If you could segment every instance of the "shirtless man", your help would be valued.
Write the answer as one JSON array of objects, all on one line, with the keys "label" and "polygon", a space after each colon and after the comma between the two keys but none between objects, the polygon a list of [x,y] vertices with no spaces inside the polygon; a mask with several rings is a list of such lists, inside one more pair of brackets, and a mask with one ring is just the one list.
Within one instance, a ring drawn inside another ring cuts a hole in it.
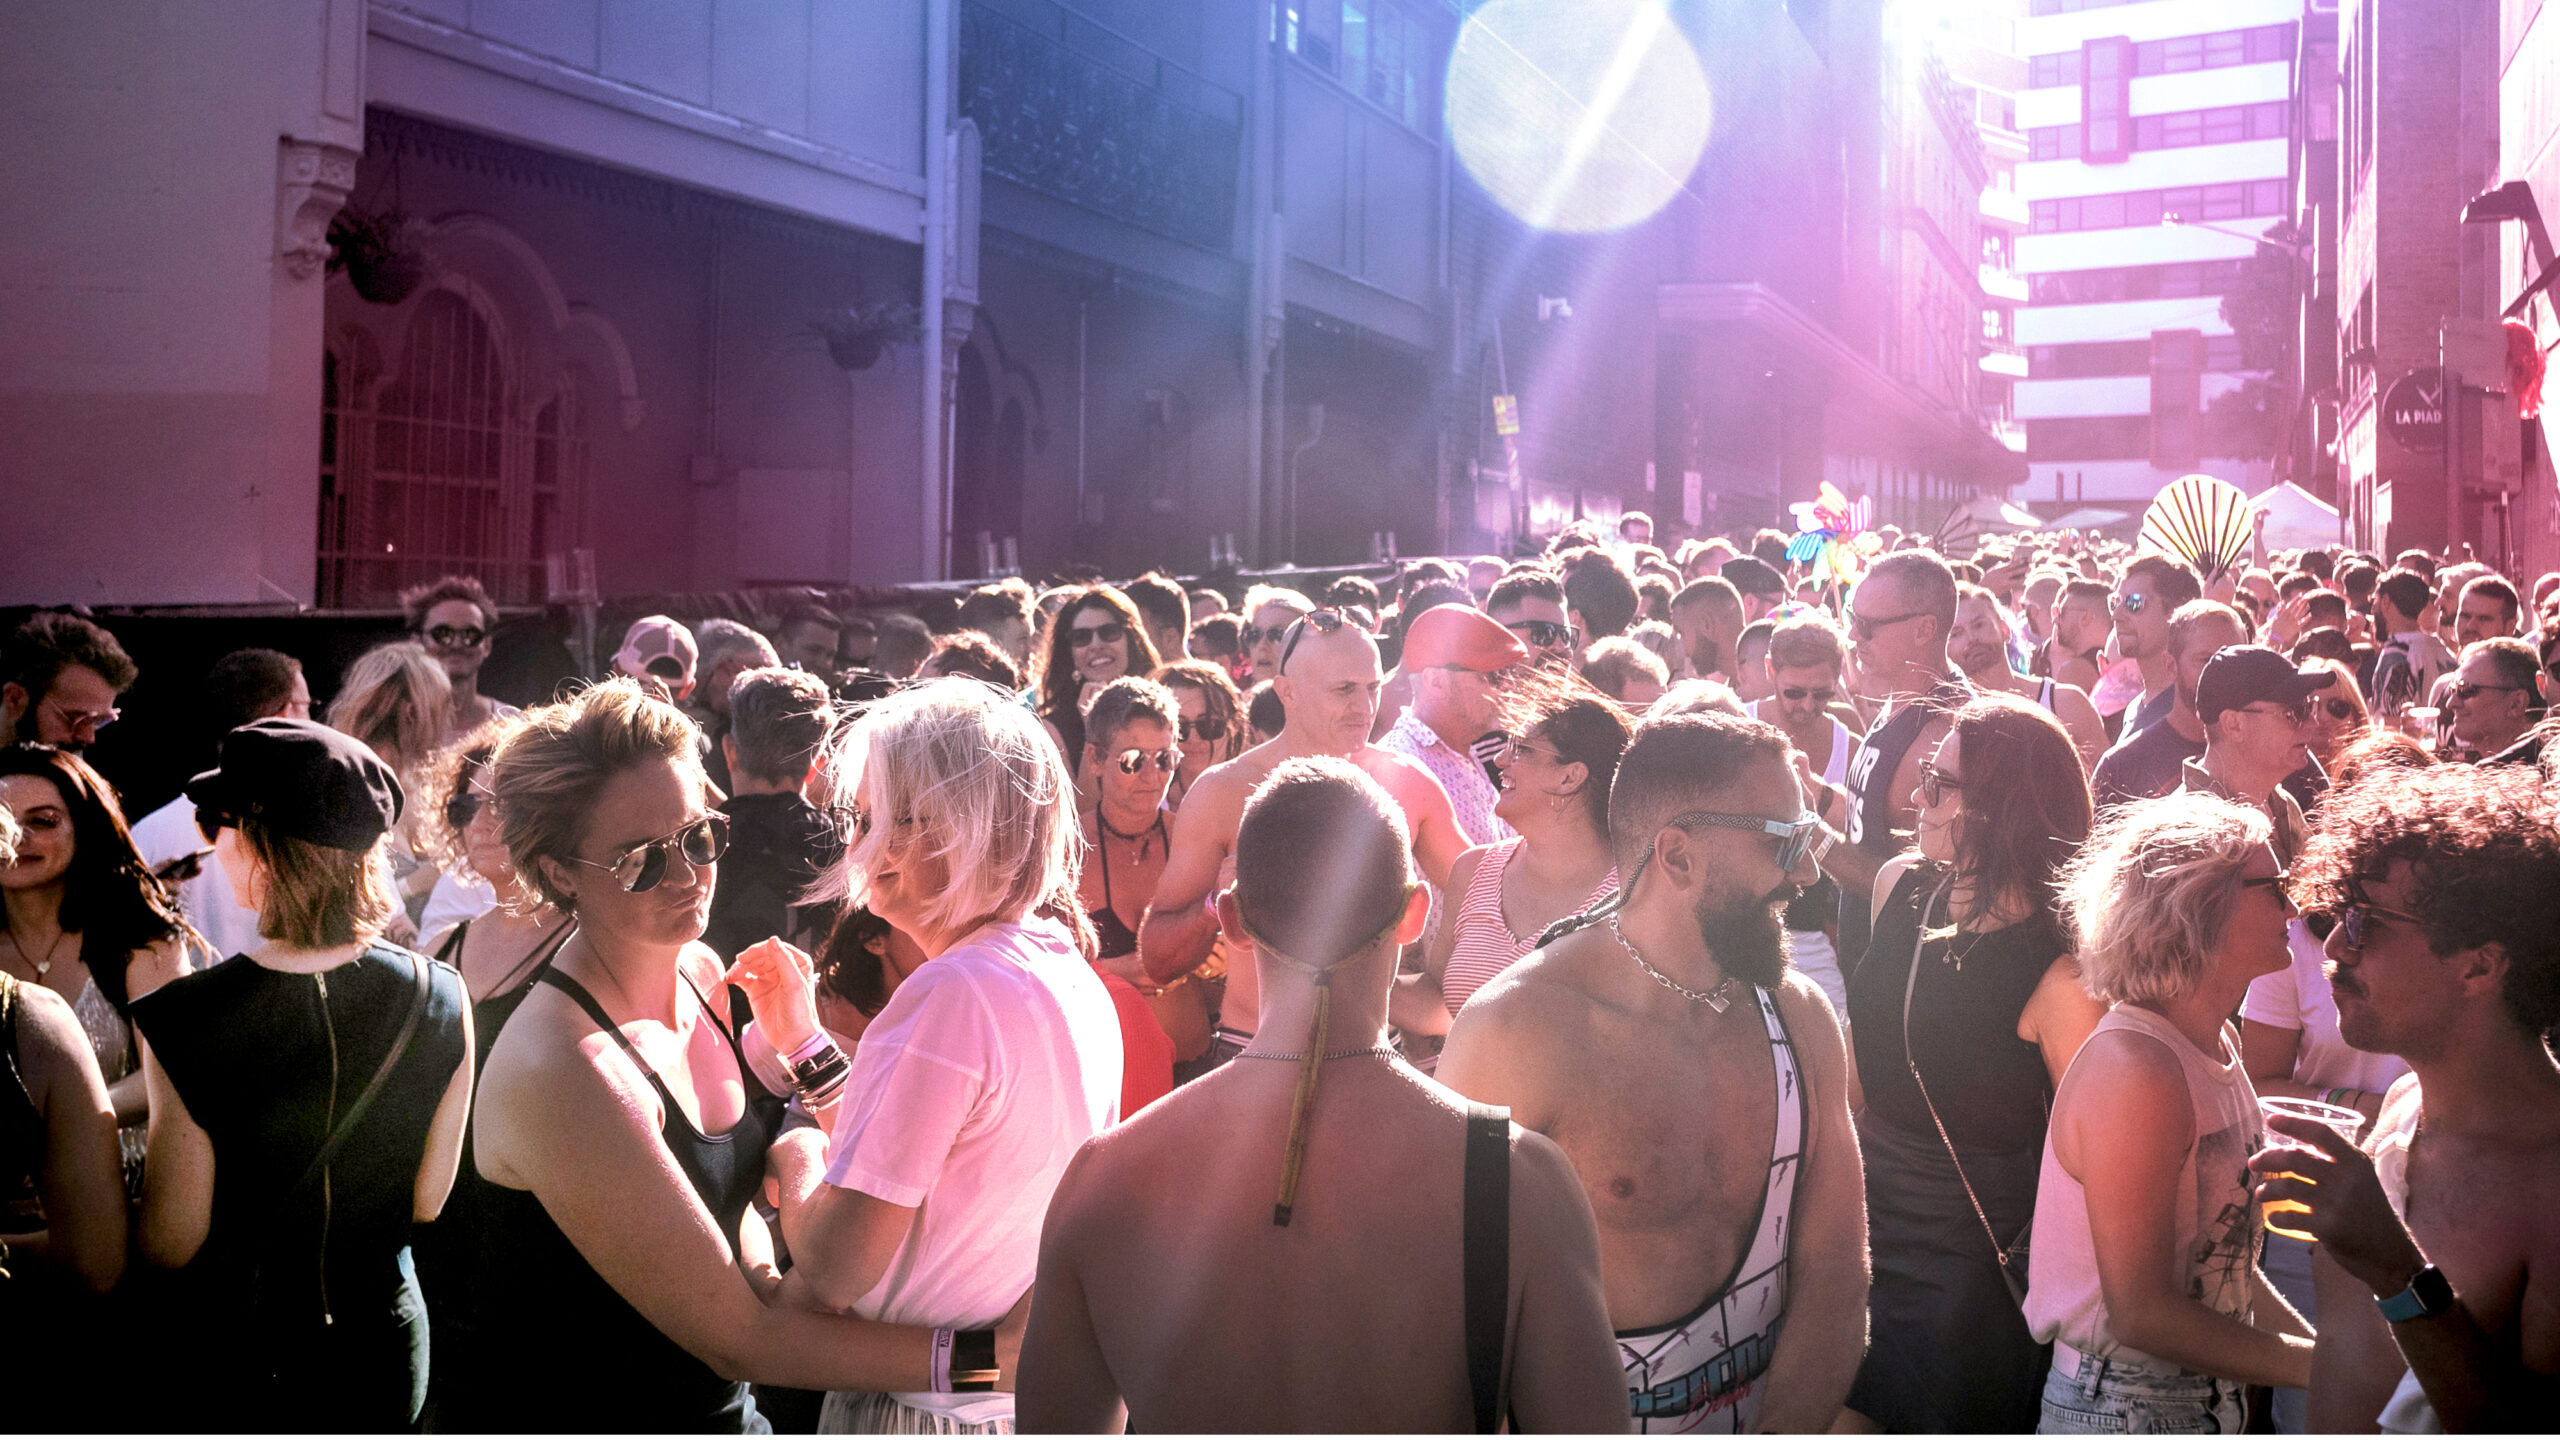
[{"label": "shirtless man", "polygon": [[[1235,839],[1248,797],[1280,764],[1290,759],[1326,756],[1350,760],[1382,785],[1406,817],[1415,858],[1425,880],[1439,887],[1468,843],[1457,824],[1452,804],[1438,782],[1415,761],[1368,743],[1383,679],[1374,639],[1328,610],[1290,624],[1275,656],[1275,691],[1287,710],[1281,735],[1201,774],[1175,818],[1168,861],[1139,932],[1141,960],[1152,982],[1166,985],[1202,964],[1218,937],[1218,922],[1208,902],[1233,882]],[[1232,946],[1227,986],[1208,1062],[1221,1065],[1251,1042],[1259,1022],[1258,970]]]},{"label": "shirtless man", "polygon": [[[1082,1147],[1049,1209],[1020,1386],[1023,1432],[1143,1432],[1474,1431],[1465,1313],[1467,1103],[1377,1046],[1399,947],[1420,935],[1426,910],[1396,802],[1360,769],[1338,759],[1286,762],[1255,791],[1240,824],[1235,888],[1219,901],[1227,933],[1256,938],[1267,1041]],[[1592,1216],[1571,1166],[1552,1142],[1509,1125],[1507,1405],[1494,1403],[1520,1430],[1585,1432],[1623,1428]],[[1325,1052],[1285,1225],[1274,1223],[1289,1150],[1297,1055],[1313,1043]],[[1329,972],[1331,998],[1321,1035],[1314,1035],[1318,992],[1311,970]]]},{"label": "shirtless man", "polygon": [[2344,911],[2327,940],[2342,1039],[2359,1050],[2400,1055],[2412,1070],[2392,1087],[2362,1151],[2314,1124],[2271,1117],[2270,1131],[2328,1153],[2271,1148],[2252,1158],[2260,1201],[2299,1201],[2310,1213],[2286,1217],[2314,1237],[2318,1336],[2309,1388],[2311,1431],[2546,1431],[2560,1412],[2560,1170],[2560,1072],[2544,1039],[2560,1016],[2560,933],[2551,898],[2560,894],[2560,818],[2529,767],[2438,767],[2392,774],[2328,797],[2320,831],[2295,868],[2320,902]]},{"label": "shirtless man", "polygon": [[1772,726],[1708,712],[1651,722],[1636,732],[1611,790],[1609,840],[1630,886],[1623,910],[1527,956],[1474,997],[1458,1017],[1437,1071],[1443,1082],[1557,1141],[1582,1177],[1599,1226],[1603,1280],[1637,1430],[1824,1432],[1838,1414],[1864,1346],[1868,1269],[1861,1163],[1845,1097],[1846,1056],[1839,1023],[1818,987],[1788,967],[1778,911],[1815,873],[1787,740]]},{"label": "shirtless man", "polygon": [[2008,661],[2008,632],[1997,599],[1984,587],[1960,583],[1956,622],[1949,648],[1950,657],[1974,686],[1985,691],[2003,691],[2029,700],[2053,715],[2062,724],[2080,758],[2085,776],[2108,747],[2104,725],[2086,693],[2075,685],[2049,677],[2040,680],[2017,674]]}]

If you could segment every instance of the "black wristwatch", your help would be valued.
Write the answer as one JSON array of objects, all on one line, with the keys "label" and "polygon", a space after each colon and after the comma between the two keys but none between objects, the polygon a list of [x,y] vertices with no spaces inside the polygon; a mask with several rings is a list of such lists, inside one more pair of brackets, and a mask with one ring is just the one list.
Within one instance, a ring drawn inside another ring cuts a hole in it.
[{"label": "black wristwatch", "polygon": [[952,1358],[951,1387],[954,1392],[991,1391],[1001,1375],[996,1362],[995,1331],[987,1329],[958,1331],[955,1336]]},{"label": "black wristwatch", "polygon": [[2414,1275],[2403,1290],[2387,1298],[2378,1298],[2377,1302],[2383,1318],[2394,1324],[2442,1315],[2452,1307],[2456,1296],[2449,1282],[2435,1265],[2427,1265]]}]

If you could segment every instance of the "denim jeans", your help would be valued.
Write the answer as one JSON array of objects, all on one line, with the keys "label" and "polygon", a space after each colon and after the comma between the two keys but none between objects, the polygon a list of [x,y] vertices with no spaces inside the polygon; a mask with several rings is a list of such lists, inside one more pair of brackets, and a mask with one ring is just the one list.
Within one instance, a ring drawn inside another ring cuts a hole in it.
[{"label": "denim jeans", "polygon": [[2245,1418],[2241,1384],[2158,1364],[2095,1356],[2077,1356],[2058,1346],[2053,1367],[2046,1377],[2038,1434],[2201,1434],[2241,1432]]}]

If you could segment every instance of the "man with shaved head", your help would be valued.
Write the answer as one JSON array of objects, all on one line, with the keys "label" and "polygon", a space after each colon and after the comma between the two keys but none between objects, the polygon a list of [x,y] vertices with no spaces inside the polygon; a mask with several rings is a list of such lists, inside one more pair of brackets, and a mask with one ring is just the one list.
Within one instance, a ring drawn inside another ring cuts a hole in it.
[{"label": "man with shaved head", "polygon": [[[1285,725],[1279,736],[1203,773],[1190,789],[1174,821],[1169,858],[1139,932],[1141,962],[1153,983],[1168,984],[1204,963],[1218,937],[1218,920],[1209,903],[1234,881],[1234,844],[1247,799],[1281,764],[1292,759],[1330,757],[1351,761],[1378,782],[1402,809],[1422,878],[1442,886],[1454,861],[1468,846],[1447,793],[1419,762],[1368,743],[1384,679],[1375,640],[1330,608],[1287,623],[1273,656],[1274,692],[1285,708]],[[1258,1030],[1260,996],[1257,971],[1232,943],[1225,996],[1207,1063],[1215,1067],[1245,1049]]]},{"label": "man with shaved head", "polygon": [[[1399,947],[1421,933],[1424,905],[1399,804],[1359,767],[1323,758],[1284,761],[1251,795],[1237,835],[1235,888],[1219,901],[1224,928],[1255,943],[1265,1035],[1233,1063],[1152,1105],[1075,1157],[1050,1206],[1019,1376],[1025,1433],[1213,1430],[1469,1432],[1507,1417],[1518,1431],[1622,1430],[1624,1416],[1591,1212],[1572,1168],[1556,1145],[1433,1083],[1378,1043]],[[1293,1097],[1309,1075],[1321,1100],[1299,1110]]]},{"label": "man with shaved head", "polygon": [[1458,1016],[1436,1072],[1446,1085],[1556,1140],[1574,1164],[1598,1221],[1603,1282],[1636,1430],[1824,1432],[1837,1417],[1864,1347],[1868,1271],[1862,1171],[1845,1095],[1847,1063],[1841,1029],[1823,992],[1789,965],[1781,910],[1816,874],[1809,844],[1819,823],[1805,812],[1785,734],[1761,722],[1709,712],[1650,721],[1635,733],[1611,786],[1607,835],[1625,884],[1616,910],[1535,950],[1474,995]]}]

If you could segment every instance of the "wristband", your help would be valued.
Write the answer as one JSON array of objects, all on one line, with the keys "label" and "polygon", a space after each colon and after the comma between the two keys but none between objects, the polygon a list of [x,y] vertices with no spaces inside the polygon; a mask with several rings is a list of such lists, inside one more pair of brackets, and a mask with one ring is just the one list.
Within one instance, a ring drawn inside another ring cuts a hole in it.
[{"label": "wristband", "polygon": [[802,1064],[815,1056],[833,1042],[823,1027],[818,1027],[804,1044],[791,1052],[780,1057],[787,1068],[797,1070]]},{"label": "wristband", "polygon": [[952,1392],[991,1391],[1000,1377],[995,1351],[995,1332],[991,1329],[958,1331],[954,1336],[951,1357],[950,1385]]},{"label": "wristband", "polygon": [[935,1393],[951,1393],[951,1362],[956,1332],[949,1329],[937,1329],[933,1332],[930,1366],[930,1390]]}]

